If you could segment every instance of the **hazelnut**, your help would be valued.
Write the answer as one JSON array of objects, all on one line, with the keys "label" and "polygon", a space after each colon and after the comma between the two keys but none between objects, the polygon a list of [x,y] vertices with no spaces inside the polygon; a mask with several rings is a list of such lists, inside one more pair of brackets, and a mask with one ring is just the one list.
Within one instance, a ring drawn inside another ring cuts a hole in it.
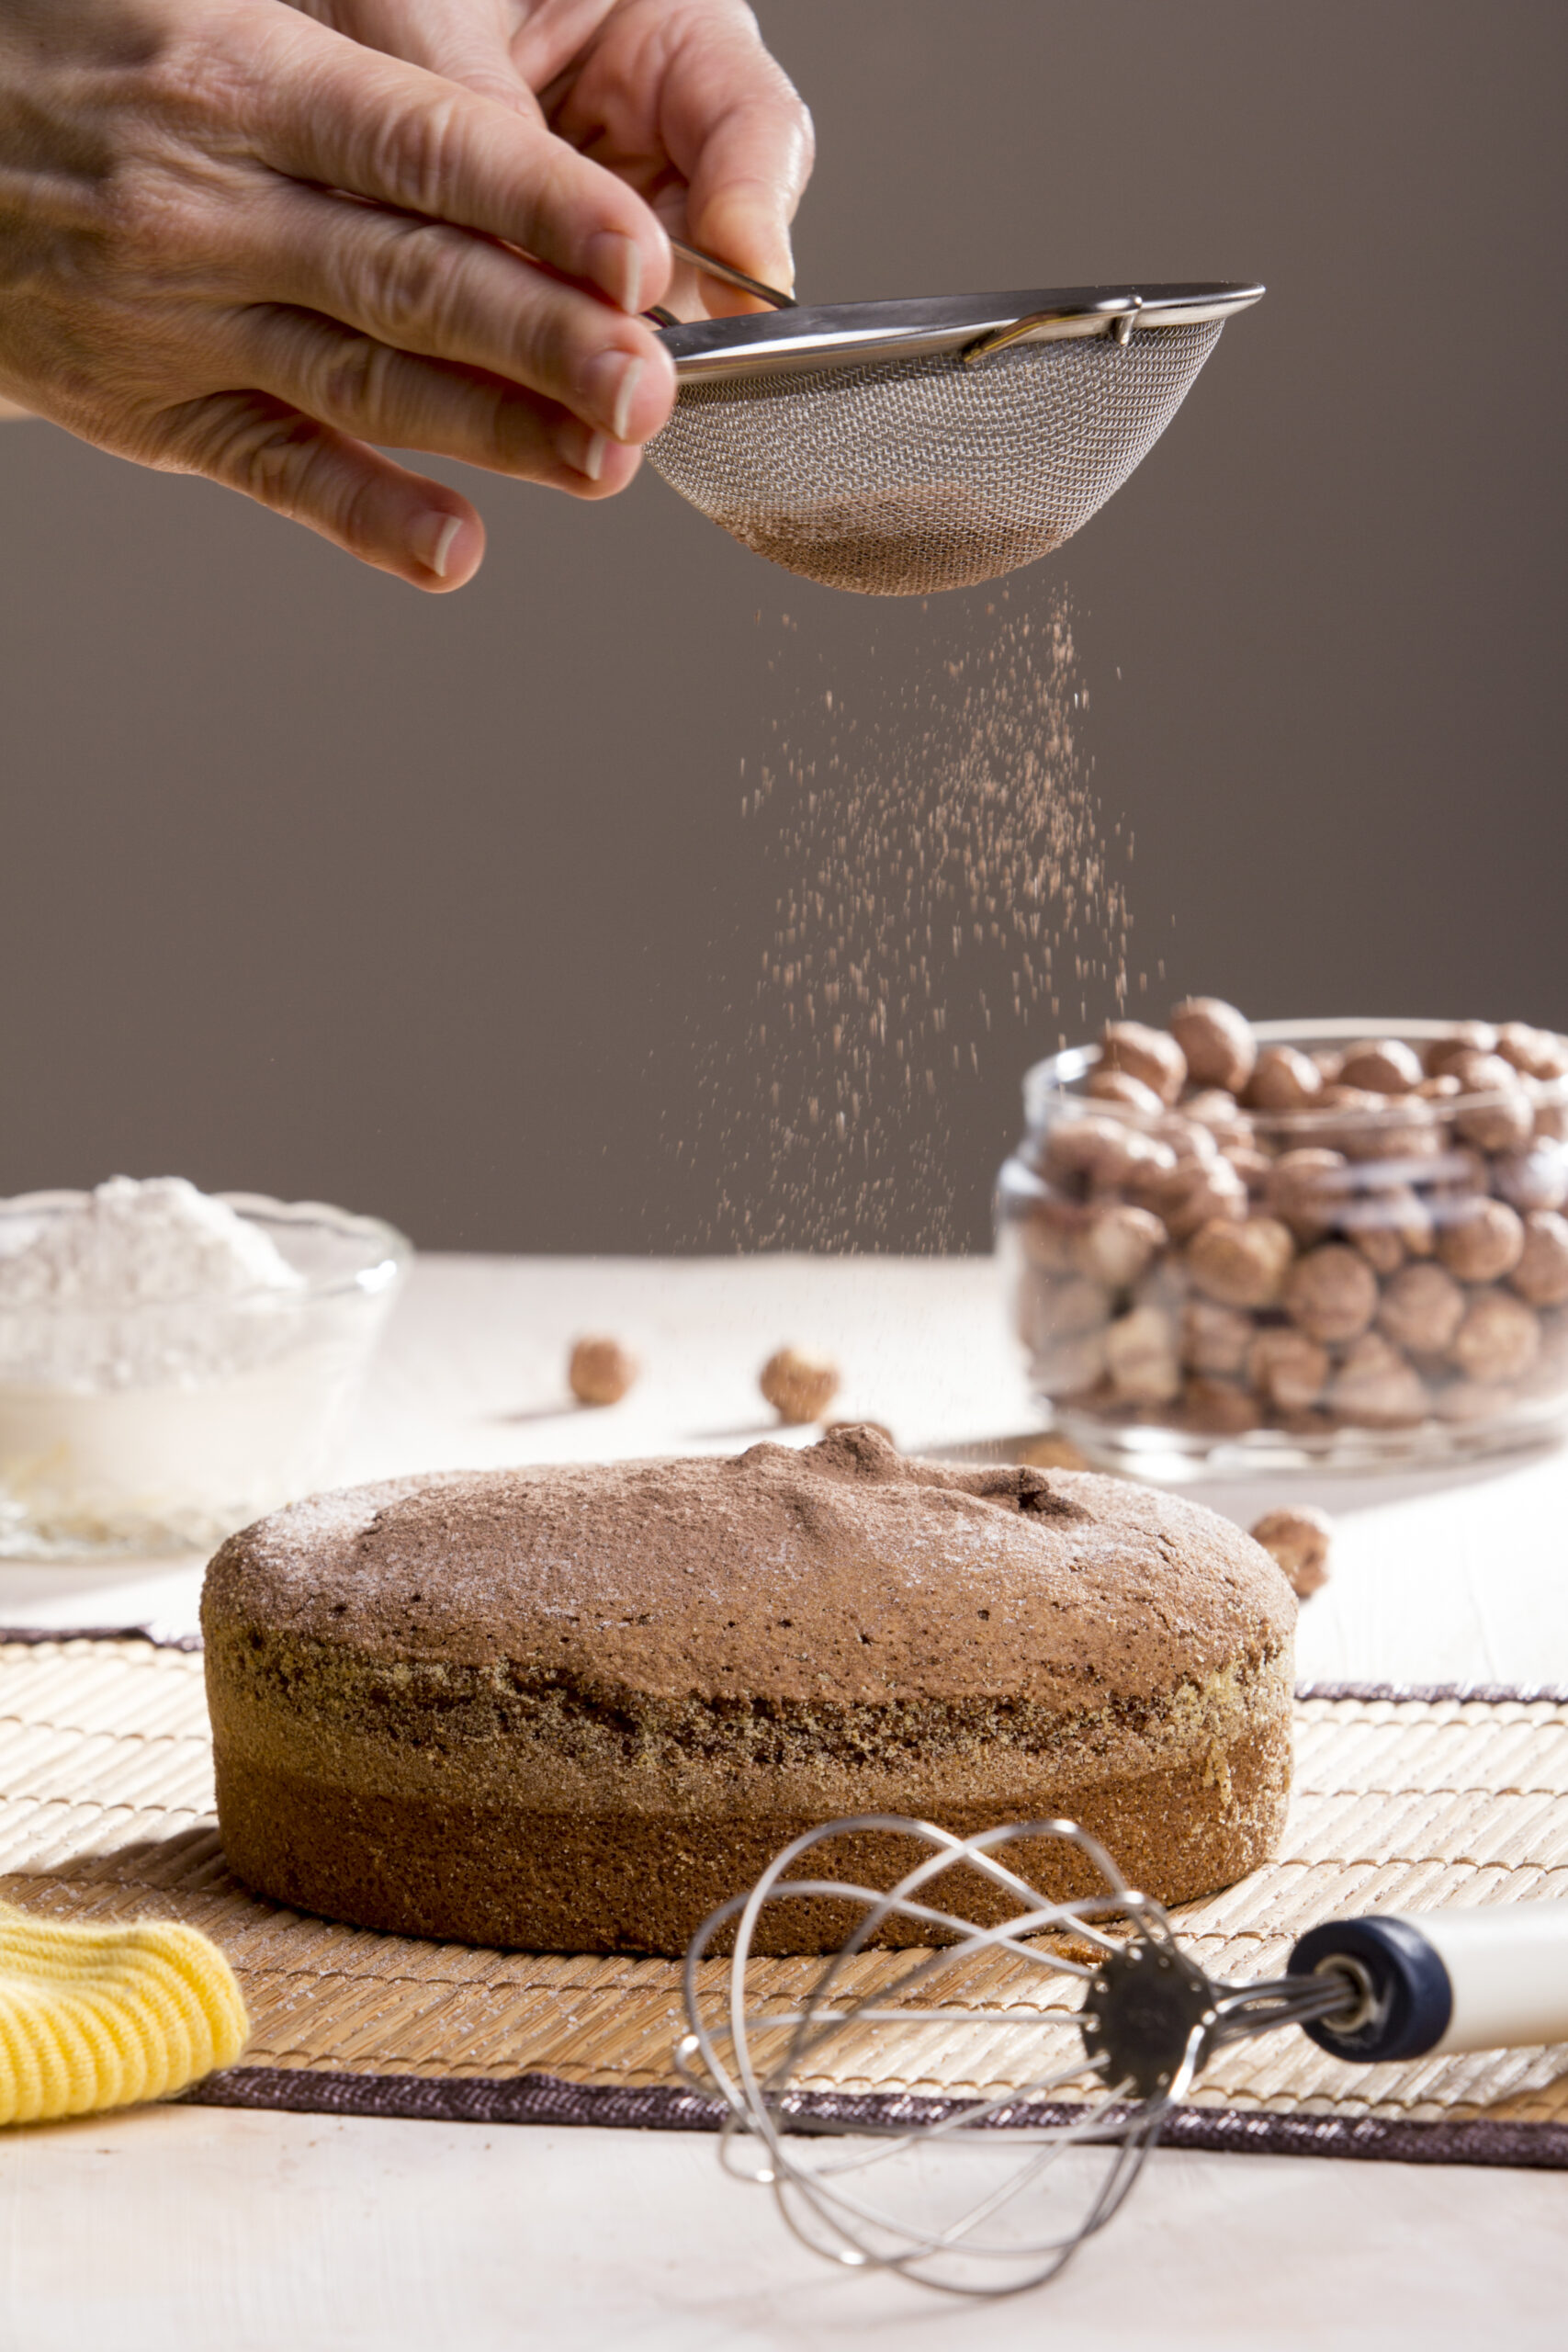
[{"label": "hazelnut", "polygon": [[1568,1218],[1551,1212],[1535,1212],[1526,1216],[1523,1251],[1508,1277],[1512,1289],[1534,1307],[1551,1307],[1568,1302]]},{"label": "hazelnut", "polygon": [[1322,1238],[1338,1220],[1344,1196],[1352,1182],[1343,1155],[1325,1148],[1305,1148],[1285,1152],[1272,1163],[1264,1183],[1264,1200],[1270,1212],[1288,1225],[1298,1239],[1304,1244]]},{"label": "hazelnut", "polygon": [[1340,1078],[1346,1085],[1386,1095],[1405,1093],[1416,1088],[1423,1077],[1421,1064],[1411,1047],[1396,1038],[1364,1042],[1348,1050],[1341,1066]]},{"label": "hazelnut", "polygon": [[1175,1326],[1169,1315],[1156,1306],[1141,1306],[1112,1322],[1105,1336],[1106,1364],[1116,1394],[1128,1402],[1161,1405],[1179,1396],[1182,1385]]},{"label": "hazelnut", "polygon": [[1158,1217],[1147,1209],[1130,1204],[1112,1204],[1093,1211],[1082,1240],[1080,1256],[1085,1271],[1111,1289],[1122,1289],[1135,1283],[1146,1272],[1166,1246],[1166,1229]]},{"label": "hazelnut", "polygon": [[1497,1031],[1495,1054],[1527,1077],[1540,1080],[1551,1080],[1568,1075],[1568,1042],[1548,1031],[1519,1023],[1506,1023]]},{"label": "hazelnut", "polygon": [[1258,1150],[1239,1146],[1224,1145],[1223,1154],[1247,1187],[1250,1195],[1263,1193],[1269,1169],[1274,1164],[1268,1155]]},{"label": "hazelnut", "polygon": [[1351,1340],[1367,1329],[1376,1310],[1379,1295],[1378,1282],[1370,1266],[1357,1251],[1340,1243],[1325,1243],[1301,1257],[1291,1269],[1283,1286],[1282,1302],[1292,1322],[1313,1339],[1331,1344]]},{"label": "hazelnut", "polygon": [[1058,1432],[1047,1432],[1029,1441],[1020,1451],[1018,1458],[1021,1465],[1048,1469],[1077,1471],[1088,1470],[1090,1466],[1088,1456],[1067,1438]]},{"label": "hazelnut", "polygon": [[1162,1098],[1140,1079],[1124,1070],[1096,1066],[1086,1082],[1086,1093],[1095,1100],[1113,1102],[1147,1117],[1157,1117],[1165,1108]]},{"label": "hazelnut", "polygon": [[1310,1057],[1289,1046],[1272,1046],[1262,1051],[1242,1097],[1248,1107],[1268,1112],[1287,1112],[1314,1106],[1321,1093],[1325,1083],[1321,1070]]},{"label": "hazelnut", "polygon": [[1518,1214],[1505,1203],[1476,1195],[1438,1204],[1440,1220],[1436,1252],[1442,1264],[1462,1283],[1490,1283],[1510,1273],[1519,1261],[1524,1247],[1524,1225]]},{"label": "hazelnut", "polygon": [[1041,1328],[1063,1337],[1074,1337],[1102,1326],[1109,1320],[1110,1306],[1108,1292],[1098,1283],[1081,1276],[1052,1283],[1042,1295]]},{"label": "hazelnut", "polygon": [[572,1347],[568,1366],[569,1384],[573,1396],[583,1405],[602,1408],[620,1401],[634,1385],[640,1368],[637,1360],[618,1340],[604,1336],[589,1336],[579,1339]]},{"label": "hazelnut", "polygon": [[1329,1376],[1332,1363],[1326,1350],[1298,1329],[1272,1329],[1256,1333],[1247,1353],[1247,1371],[1250,1385],[1279,1411],[1292,1414],[1306,1411],[1319,1400]]},{"label": "hazelnut", "polygon": [[1211,1088],[1190,1096],[1180,1105],[1181,1115],[1208,1130],[1223,1149],[1228,1145],[1250,1147],[1256,1138],[1252,1118],[1239,1107],[1235,1096],[1224,1089]]},{"label": "hazelnut", "polygon": [[841,1384],[839,1367],[829,1358],[786,1346],[770,1357],[758,1378],[761,1394],[785,1424],[799,1425],[820,1420]]},{"label": "hazelnut", "polygon": [[1045,1272],[1068,1272],[1077,1267],[1090,1213],[1078,1204],[1047,1199],[1035,1202],[1015,1226],[1019,1247],[1027,1262]]},{"label": "hazelnut", "polygon": [[1134,1185],[1139,1203],[1163,1219],[1166,1229],[1177,1240],[1186,1239],[1205,1224],[1219,1219],[1243,1219],[1247,1213],[1248,1198],[1246,1183],[1228,1160],[1217,1158],[1212,1165],[1180,1165],[1173,1170],[1156,1172]]},{"label": "hazelnut", "polygon": [[1514,1380],[1529,1369],[1540,1347],[1540,1329],[1532,1311],[1520,1298],[1502,1290],[1483,1290],[1473,1295],[1448,1351],[1450,1358],[1469,1379],[1485,1384]]},{"label": "hazelnut", "polygon": [[1308,1598],[1328,1580],[1328,1562],[1334,1525],[1325,1513],[1309,1507],[1275,1510],[1258,1520],[1250,1530],[1251,1537],[1273,1555],[1299,1600]]},{"label": "hazelnut", "polygon": [[1262,1414],[1258,1401],[1236,1384],[1221,1379],[1200,1377],[1189,1380],[1181,1395],[1180,1419],[1188,1429],[1202,1434],[1242,1435],[1261,1426]]},{"label": "hazelnut", "polygon": [[1101,1045],[1100,1067],[1127,1072],[1152,1088],[1168,1105],[1175,1102],[1186,1080],[1188,1069],[1180,1047],[1173,1037],[1134,1021],[1108,1023]]},{"label": "hazelnut", "polygon": [[1416,1193],[1409,1186],[1394,1185],[1360,1194],[1346,1204],[1340,1221],[1343,1230],[1378,1274],[1387,1278],[1397,1272],[1407,1257],[1429,1258],[1436,1243],[1430,1216]]},{"label": "hazelnut", "polygon": [[1223,1217],[1200,1227],[1187,1245],[1184,1261],[1193,1286],[1206,1297],[1223,1306],[1255,1308],[1272,1306],[1278,1299],[1295,1249],[1289,1227],[1270,1217],[1253,1217],[1240,1223]]},{"label": "hazelnut", "polygon": [[1219,1157],[1219,1143],[1207,1126],[1188,1117],[1184,1113],[1167,1111],[1151,1129],[1151,1134],[1175,1150],[1179,1166],[1194,1163],[1210,1164]]},{"label": "hazelnut", "polygon": [[1507,1410],[1514,1401],[1509,1392],[1505,1388],[1459,1378],[1437,1389],[1433,1400],[1433,1410],[1442,1419],[1458,1424],[1470,1424],[1495,1419]]},{"label": "hazelnut", "polygon": [[1168,1145],[1152,1139],[1111,1114],[1101,1114],[1065,1121],[1052,1128],[1045,1140],[1043,1158],[1044,1173],[1061,1182],[1080,1181],[1099,1189],[1123,1185],[1134,1170],[1175,1167],[1177,1156]]},{"label": "hazelnut", "polygon": [[1568,1154],[1558,1145],[1545,1142],[1523,1153],[1501,1155],[1492,1162],[1493,1186],[1498,1195],[1521,1213],[1558,1210],[1568,1198]]},{"label": "hazelnut", "polygon": [[1451,1066],[1452,1073],[1460,1079],[1463,1093],[1454,1114],[1454,1131],[1464,1141],[1485,1152],[1517,1152],[1531,1141],[1535,1125],[1535,1107],[1512,1067],[1496,1055],[1472,1053],[1456,1057]]},{"label": "hazelnut", "polygon": [[1562,1080],[1541,1081],[1527,1079],[1522,1083],[1527,1098],[1531,1103],[1534,1115],[1533,1135],[1538,1142],[1562,1142],[1568,1139],[1568,1089]]},{"label": "hazelnut", "polygon": [[1037,1337],[1025,1330],[1022,1335],[1031,1351],[1031,1373],[1038,1387],[1048,1396],[1064,1398],[1084,1396],[1104,1379],[1106,1368],[1106,1336],[1104,1329],[1077,1336],[1066,1336],[1056,1333],[1047,1318]]},{"label": "hazelnut", "polygon": [[1443,1036],[1427,1045],[1422,1058],[1427,1078],[1446,1075],[1452,1062],[1460,1056],[1472,1053],[1492,1054],[1495,1050],[1497,1033],[1490,1023],[1472,1021],[1458,1023]]},{"label": "hazelnut", "polygon": [[1463,1091],[1459,1080],[1450,1072],[1441,1075],[1425,1078],[1412,1091],[1415,1097],[1423,1101],[1441,1102],[1450,1102],[1461,1096]]},{"label": "hazelnut", "polygon": [[1398,1346],[1416,1356],[1439,1356],[1447,1350],[1466,1311],[1467,1294],[1442,1267],[1429,1262],[1405,1267],[1385,1285],[1376,1317],[1379,1329]]},{"label": "hazelnut", "polygon": [[1339,1081],[1344,1064],[1344,1053],[1338,1049],[1324,1047],[1311,1049],[1310,1057],[1317,1069],[1325,1088]]},{"label": "hazelnut", "polygon": [[1210,1377],[1238,1374],[1246,1363],[1256,1328],[1249,1315],[1201,1299],[1191,1299],[1183,1307],[1180,1329],[1181,1361],[1194,1372]]},{"label": "hazelnut", "polygon": [[1216,998],[1191,998],[1178,1005],[1170,1015],[1169,1029],[1185,1059],[1188,1075],[1196,1085],[1239,1091],[1252,1074],[1258,1054],[1247,1017],[1234,1007]]},{"label": "hazelnut", "polygon": [[1328,1404],[1345,1420],[1357,1426],[1387,1427],[1408,1425],[1425,1419],[1427,1406],[1427,1391],[1418,1374],[1397,1348],[1378,1331],[1367,1331],[1351,1345],[1328,1389]]}]

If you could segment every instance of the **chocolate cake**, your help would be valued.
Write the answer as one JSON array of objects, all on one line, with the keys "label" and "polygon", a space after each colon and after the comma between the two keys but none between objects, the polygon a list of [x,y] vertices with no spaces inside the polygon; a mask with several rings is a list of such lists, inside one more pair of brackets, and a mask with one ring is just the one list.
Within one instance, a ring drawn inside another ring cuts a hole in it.
[{"label": "chocolate cake", "polygon": [[[522,1949],[681,1953],[696,1926],[807,1826],[857,1812],[915,1814],[964,1833],[1003,1821],[1072,1815],[1101,1838],[1131,1880],[1169,1903],[1217,1890],[1264,1860],[1281,1828],[1289,1783],[1293,1597],[1274,1561],[1235,1525],[1200,1508],[1119,1480],[1029,1468],[950,1469],[904,1459],[873,1430],[852,1427],[804,1451],[763,1442],[739,1457],[449,1475],[348,1490],[287,1509],[231,1538],[209,1566],[202,1608],[220,1827],[230,1863],[253,1887],[285,1903],[375,1928]],[[840,1868],[883,1884],[903,1858],[890,1837],[864,1836],[838,1850]],[[802,1901],[788,1930],[795,1951],[837,1941],[849,1917]],[[984,1917],[990,1892],[973,1873],[951,1871],[941,1898]]]}]

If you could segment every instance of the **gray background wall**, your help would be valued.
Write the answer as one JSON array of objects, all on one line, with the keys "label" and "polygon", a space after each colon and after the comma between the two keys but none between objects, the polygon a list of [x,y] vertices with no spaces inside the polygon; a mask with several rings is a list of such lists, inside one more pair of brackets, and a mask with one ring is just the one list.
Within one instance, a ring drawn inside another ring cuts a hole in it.
[{"label": "gray background wall", "polygon": [[[875,608],[799,583],[730,545],[650,476],[596,510],[497,481],[479,484],[491,549],[479,581],[452,600],[426,601],[208,485],[152,478],[33,424],[1,431],[0,1192],[154,1170],[382,1210],[428,1246],[557,1250],[698,1246],[710,1234],[723,1154],[682,1154],[745,1040],[745,998],[788,862],[769,825],[741,819],[739,772],[793,695],[931,668],[986,627],[985,594]],[[1563,10],[1540,0],[761,0],[765,27],[816,110],[821,162],[798,229],[801,288],[820,300],[1102,279],[1260,275],[1269,298],[1231,331],[1184,413],[1128,489],[1053,563],[1021,577],[1014,601],[1070,592],[1092,705],[1086,733],[1106,815],[1134,828],[1138,958],[1164,955],[1171,986],[1226,992],[1256,1012],[1476,1011],[1568,1023],[1561,758]],[[1036,1044],[1001,1018],[931,1114],[969,1240],[984,1242],[988,1180],[1014,1128],[1017,1075]],[[920,1247],[930,1228],[914,1180],[880,1242]]]}]

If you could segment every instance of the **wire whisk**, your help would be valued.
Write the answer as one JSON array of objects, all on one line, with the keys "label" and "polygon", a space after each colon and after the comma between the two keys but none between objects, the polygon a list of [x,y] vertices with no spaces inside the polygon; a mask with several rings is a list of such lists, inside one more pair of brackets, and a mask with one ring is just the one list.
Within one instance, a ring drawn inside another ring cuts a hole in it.
[{"label": "wire whisk", "polygon": [[[950,2293],[998,2297],[1044,2282],[1116,2214],[1168,2117],[1221,2049],[1295,2024],[1343,2057],[1369,2060],[1568,2037],[1568,1901],[1330,1924],[1298,1939],[1284,1976],[1239,1985],[1213,1980],[1180,1946],[1162,1905],[1128,1885],[1102,1845],[1070,1820],[1004,1825],[967,1838],[900,1815],[863,1815],[811,1829],[779,1854],[752,1889],[716,1910],[692,1939],[683,1974],[687,2025],[676,2059],[686,2082],[724,2101],[721,2156],[730,2172],[770,2187],[787,2224],[811,2248],[849,2267],[886,2269]],[[761,1995],[748,1986],[748,1963],[765,1915],[772,1949],[788,1948],[778,1920],[799,1905],[838,1905],[854,1922],[839,1950],[788,1968],[812,1971],[806,1991]],[[872,2073],[888,2029],[897,2030],[902,2075],[963,2037],[965,2082],[1006,2084],[963,2098],[863,2097],[842,2086]],[[799,1871],[834,1838],[868,1833],[915,1842],[924,1855],[886,1891]],[[1009,1917],[983,1927],[946,1905],[977,1877],[1013,1906]],[[1087,1863],[1097,1891],[1058,1901],[1023,1873],[1030,1870],[1082,1883]],[[712,1947],[734,1933],[725,1982],[705,1985]],[[967,2152],[962,2165],[934,2160],[955,2146]]]}]

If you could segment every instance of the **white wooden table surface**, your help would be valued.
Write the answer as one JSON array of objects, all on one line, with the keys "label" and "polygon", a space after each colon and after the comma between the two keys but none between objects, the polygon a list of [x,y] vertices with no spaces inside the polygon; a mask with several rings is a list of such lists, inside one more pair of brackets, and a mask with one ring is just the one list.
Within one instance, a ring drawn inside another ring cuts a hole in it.
[{"label": "white wooden table surface", "polygon": [[[520,2346],[777,2352],[852,2341],[1007,2352],[1076,2324],[1103,2347],[1471,2346],[1478,2335],[1554,2348],[1568,2338],[1568,2175],[1159,2152],[1112,2229],[1041,2294],[981,2310],[828,2269],[784,2234],[765,2195],[724,2180],[705,2136],[467,2127],[165,2108],[0,2136],[0,2341],[42,2352],[206,2352],[212,2346],[490,2352]],[[777,1344],[826,1346],[845,1366],[840,1411],[884,1420],[911,1452],[1026,1430],[1033,1419],[986,1261],[511,1261],[450,1257],[422,1260],[391,1329],[345,1468],[350,1478],[425,1467],[735,1449],[770,1431],[754,1374]],[[1333,1583],[1303,1611],[1297,1652],[1303,1679],[1568,1683],[1568,1454],[1548,1452],[1423,1480],[1317,1479],[1190,1490],[1246,1522],[1273,1500],[1320,1500],[1340,1522]],[[194,1626],[199,1563],[119,1562],[111,1567],[0,1566],[0,1623]],[[583,1329],[617,1331],[644,1356],[644,1380],[621,1407],[586,1413],[564,1401],[564,1351]]]}]

